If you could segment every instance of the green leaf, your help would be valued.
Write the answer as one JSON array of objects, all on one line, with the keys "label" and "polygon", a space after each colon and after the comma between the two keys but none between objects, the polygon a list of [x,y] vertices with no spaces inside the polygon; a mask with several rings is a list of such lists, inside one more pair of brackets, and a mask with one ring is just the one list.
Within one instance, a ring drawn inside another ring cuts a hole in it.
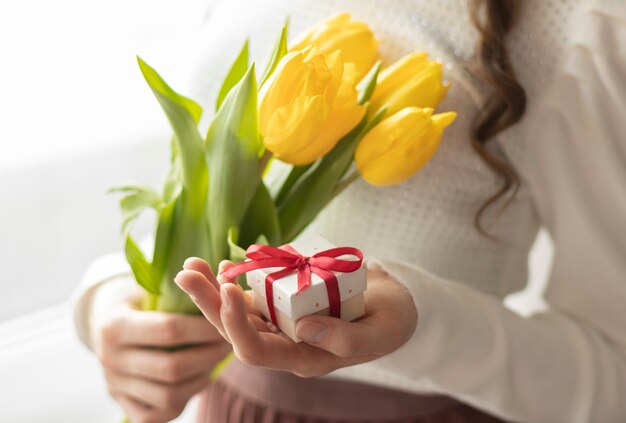
[{"label": "green leaf", "polygon": [[170,167],[167,173],[163,186],[163,200],[166,204],[170,202],[179,195],[182,189],[182,164],[179,151],[178,142],[175,136],[172,136],[170,143],[171,152],[170,163]]},{"label": "green leaf", "polygon": [[126,236],[125,251],[125,255],[134,275],[136,281],[148,292],[155,295],[160,295],[159,282],[155,277],[151,263],[148,262],[143,253],[135,243],[130,235]]},{"label": "green leaf", "polygon": [[271,75],[273,73],[281,59],[288,53],[287,39],[288,35],[288,21],[286,21],[281,30],[280,36],[276,42],[268,63],[262,76],[260,86],[262,86]]},{"label": "green leaf", "polygon": [[[171,89],[154,69],[138,58],[138,62],[143,75],[166,115],[174,131],[172,141],[171,164],[163,189],[164,193],[158,206],[158,218],[152,264],[148,262],[131,238],[127,238],[126,248],[127,258],[139,283],[152,295],[150,303],[151,309],[174,312],[195,313],[200,312],[187,295],[174,283],[173,278],[177,274],[186,258],[192,256],[211,258],[208,222],[206,218],[206,205],[208,185],[208,173],[203,142],[197,127],[202,110],[196,103]],[[126,202],[128,210],[135,210],[139,203],[156,204],[156,196],[144,190],[136,192]]]},{"label": "green leaf", "polygon": [[249,42],[246,40],[238,56],[233,63],[223,82],[216,100],[216,110],[218,110],[229,92],[241,79],[245,74],[248,68],[249,54]]},{"label": "green leaf", "polygon": [[292,188],[294,186],[301,176],[305,174],[313,165],[313,163],[302,166],[292,166],[291,170],[280,188],[276,197],[276,204],[282,203]]},{"label": "green leaf", "polygon": [[108,192],[115,193],[121,193],[125,194],[120,200],[120,204],[122,212],[122,231],[123,235],[127,235],[130,231],[131,226],[134,221],[145,209],[150,208],[158,210],[162,203],[162,199],[160,195],[150,187],[145,185],[125,185],[111,188]]},{"label": "green leaf", "polygon": [[283,202],[279,205],[278,212],[279,220],[282,233],[282,242],[291,242],[319,213],[328,203],[332,199],[332,195],[337,184],[342,178],[352,162],[354,153],[366,122],[365,117],[362,122],[348,134],[342,138],[332,151],[321,159],[316,167],[300,178]]},{"label": "green leaf", "polygon": [[191,116],[195,123],[199,122],[200,117],[202,113],[202,108],[196,102],[177,93],[169,87],[157,72],[139,57],[137,57],[138,63],[141,71],[145,79],[148,83],[151,89],[165,98],[176,104],[185,110]]},{"label": "green leaf", "polygon": [[255,242],[260,235],[267,236],[270,245],[280,245],[282,240],[276,207],[265,184],[262,181],[258,186],[257,190],[241,223],[239,244],[246,247]]},{"label": "green leaf", "polygon": [[170,88],[155,70],[138,57],[138,62],[143,75],[165,113],[174,131],[182,166],[183,189],[188,192],[186,199],[195,214],[203,213],[206,201],[207,179],[206,163],[202,147],[203,142],[196,126],[202,111],[199,105],[193,101],[180,95]]},{"label": "green leaf", "polygon": [[222,373],[227,367],[235,357],[234,353],[231,350],[222,360],[217,363],[211,372],[209,376],[209,380],[214,381],[218,380]]},{"label": "green leaf", "polygon": [[207,216],[210,223],[211,249],[214,259],[218,260],[228,255],[227,232],[230,227],[239,225],[256,191],[260,179],[258,153],[262,146],[258,132],[257,111],[257,87],[253,64],[240,82],[230,91],[211,124],[206,138],[206,155],[209,166],[209,196],[207,206]]},{"label": "green leaf", "polygon": [[230,254],[229,253],[230,260],[236,263],[246,260],[246,252],[243,248],[238,245],[238,239],[239,231],[236,226],[231,226],[228,231],[227,240],[229,246]]},{"label": "green leaf", "polygon": [[378,60],[366,75],[357,86],[357,90],[359,93],[358,104],[363,105],[369,101],[375,89],[377,83],[377,79],[381,66],[381,62]]},{"label": "green leaf", "polygon": [[160,281],[163,280],[168,266],[169,258],[171,255],[171,250],[172,238],[174,234],[175,224],[174,219],[176,206],[180,201],[178,196],[163,206],[159,213],[155,237],[153,256],[153,265],[155,277]]},{"label": "green leaf", "polygon": [[386,114],[387,110],[387,107],[384,107],[379,110],[376,113],[367,123],[363,128],[360,133],[359,135],[359,139],[361,138],[377,125],[383,119]]},{"label": "green leaf", "polygon": [[271,245],[266,236],[262,234],[261,233],[255,242],[255,244],[270,245]]},{"label": "green leaf", "polygon": [[[237,226],[231,226],[228,231],[227,240],[230,252],[229,256],[231,261],[238,263],[246,260],[246,250],[242,248],[238,245],[238,238],[239,232]],[[249,289],[247,283],[245,274],[244,274],[237,277],[237,283],[245,290]]]},{"label": "green leaf", "polygon": [[159,281],[161,294],[156,308],[161,311],[188,313],[199,313],[198,309],[190,299],[174,282],[174,278],[181,268],[185,260],[190,256],[201,257],[212,263],[210,247],[209,230],[205,212],[198,215],[189,205],[190,201],[184,197],[190,195],[184,190],[169,203],[161,209],[156,233],[153,263],[154,272]]}]

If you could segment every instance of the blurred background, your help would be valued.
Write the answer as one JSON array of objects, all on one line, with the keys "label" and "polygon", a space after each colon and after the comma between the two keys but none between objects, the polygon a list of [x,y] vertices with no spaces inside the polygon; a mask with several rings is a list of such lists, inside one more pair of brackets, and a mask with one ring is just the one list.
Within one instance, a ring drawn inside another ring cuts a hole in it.
[{"label": "blurred background", "polygon": [[[135,59],[138,54],[156,68],[173,86],[184,92],[196,55],[199,28],[210,12],[210,0],[136,0],[130,1],[27,0],[0,2],[0,225],[0,422],[119,422],[122,415],[107,394],[96,360],[78,341],[73,333],[69,300],[88,264],[97,257],[121,249],[120,214],[116,196],[105,193],[109,187],[132,179],[158,185],[168,161],[169,127],[155,99],[141,76]],[[139,222],[138,235],[149,230],[148,222]]]},{"label": "blurred background", "polygon": [[[121,419],[121,412],[109,398],[96,359],[76,340],[71,320],[71,296],[89,263],[101,255],[119,250],[122,244],[117,197],[105,193],[110,186],[132,180],[158,185],[168,161],[169,127],[138,69],[134,55],[138,54],[158,70],[171,85],[184,93],[198,53],[199,29],[211,10],[211,0],[135,0],[131,1],[25,0],[0,3],[0,232],[0,420],[8,422],[109,422]],[[532,283],[526,291],[508,299],[512,307],[530,300],[543,286],[551,258],[551,246],[547,236],[541,232],[530,258]],[[139,222],[138,237],[150,230],[149,222]],[[192,421],[193,403],[178,421]]]}]

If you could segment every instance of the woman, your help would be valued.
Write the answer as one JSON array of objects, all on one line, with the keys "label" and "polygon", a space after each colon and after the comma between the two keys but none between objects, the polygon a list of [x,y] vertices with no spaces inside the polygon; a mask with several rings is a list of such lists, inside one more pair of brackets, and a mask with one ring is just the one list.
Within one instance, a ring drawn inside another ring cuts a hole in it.
[{"label": "woman", "polygon": [[[205,55],[198,69],[198,81],[215,81],[200,87],[194,98],[214,99],[224,63],[231,61],[244,37],[251,36],[266,54],[277,27],[289,15],[293,34],[341,10],[370,25],[379,38],[381,54],[386,64],[413,50],[425,50],[444,63],[452,87],[441,109],[458,111],[459,119],[450,127],[435,158],[421,172],[400,186],[378,189],[359,182],[343,193],[316,221],[313,229],[336,244],[359,246],[369,257],[367,316],[359,322],[350,323],[318,316],[301,320],[297,334],[307,342],[297,345],[259,334],[265,328],[253,314],[247,314],[244,294],[231,283],[221,287],[204,261],[190,258],[175,281],[195,300],[207,318],[140,313],[128,306],[137,295],[129,277],[113,271],[113,264],[101,261],[86,278],[87,288],[76,306],[79,335],[99,353],[111,393],[134,421],[166,421],[179,414],[189,398],[206,386],[206,374],[232,347],[238,358],[201,395],[199,421],[401,421],[424,422],[468,421],[618,422],[626,419],[626,223],[626,101],[626,6],[619,0],[568,0],[563,2],[496,0],[393,1],[357,0],[276,0],[259,2],[231,1],[219,5],[207,23]],[[555,245],[555,264],[545,296],[547,310],[525,318],[505,308],[501,299],[526,285],[526,256],[540,225],[548,228]],[[168,354],[150,346],[193,344],[190,348]]]}]

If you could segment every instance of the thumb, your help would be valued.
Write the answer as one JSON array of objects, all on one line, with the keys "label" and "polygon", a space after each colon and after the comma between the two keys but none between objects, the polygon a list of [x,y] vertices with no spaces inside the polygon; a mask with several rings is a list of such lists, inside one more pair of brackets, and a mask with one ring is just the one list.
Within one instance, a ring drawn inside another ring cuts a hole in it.
[{"label": "thumb", "polygon": [[303,341],[309,344],[325,350],[339,357],[350,357],[364,355],[383,355],[389,352],[386,346],[395,344],[392,338],[394,330],[387,325],[377,316],[373,315],[356,322],[350,322],[336,318],[325,316],[308,316],[299,320],[296,326],[296,335]]}]

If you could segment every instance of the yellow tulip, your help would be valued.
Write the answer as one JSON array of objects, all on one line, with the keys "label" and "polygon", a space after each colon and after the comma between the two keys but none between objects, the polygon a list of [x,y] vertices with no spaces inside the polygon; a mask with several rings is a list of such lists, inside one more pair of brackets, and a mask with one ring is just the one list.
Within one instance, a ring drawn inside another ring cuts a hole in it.
[{"label": "yellow tulip", "polygon": [[373,113],[387,106],[387,116],[391,115],[406,107],[432,108],[436,109],[447,93],[449,85],[442,85],[442,67],[440,63],[429,61],[427,53],[413,53],[404,57],[387,68],[382,70],[378,78],[377,85],[371,99],[371,109]]},{"label": "yellow tulip", "polygon": [[425,108],[407,107],[383,120],[363,137],[357,148],[355,155],[356,166],[364,179],[371,184],[379,186],[392,185],[402,182],[410,177],[429,161],[434,155],[439,145],[444,129],[453,122],[457,113],[451,112],[432,115],[433,108]]},{"label": "yellow tulip", "polygon": [[281,160],[296,165],[308,164],[327,154],[337,142],[360,122],[365,113],[365,107],[357,105],[356,73],[353,65],[343,63],[341,50],[328,55],[320,54],[313,49],[290,52],[282,59],[277,68],[260,92],[259,117],[259,125],[265,146]]},{"label": "yellow tulip", "polygon": [[290,51],[303,50],[309,47],[315,47],[319,54],[329,54],[341,49],[345,63],[353,63],[356,69],[358,81],[370,70],[377,58],[377,48],[378,44],[371,29],[364,22],[352,22],[349,13],[340,13],[317,24],[302,35],[298,39],[291,47]]}]

